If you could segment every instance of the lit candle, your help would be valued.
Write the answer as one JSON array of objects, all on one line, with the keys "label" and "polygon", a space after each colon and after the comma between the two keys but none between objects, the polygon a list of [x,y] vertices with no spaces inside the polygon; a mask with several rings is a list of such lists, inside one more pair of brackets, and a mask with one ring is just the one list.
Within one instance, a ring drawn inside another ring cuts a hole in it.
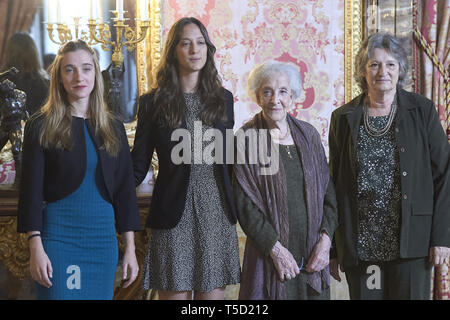
[{"label": "lit candle", "polygon": [[47,2],[48,10],[48,15],[47,19],[49,23],[53,23],[54,21],[53,13],[54,7],[54,0],[50,0]]},{"label": "lit candle", "polygon": [[100,24],[103,23],[103,15],[102,4],[102,0],[97,0],[98,16],[99,16]]},{"label": "lit candle", "polygon": [[146,0],[139,0],[142,2],[140,3],[141,5],[140,9],[141,13],[141,20],[148,20],[148,1]]},{"label": "lit candle", "polygon": [[94,0],[89,0],[90,9],[89,14],[90,12],[90,19],[94,19],[94,10],[95,12],[94,5],[95,5],[93,1]]},{"label": "lit candle", "polygon": [[116,0],[116,10],[118,13],[118,18],[121,20],[123,20],[124,17],[123,12],[123,0]]},{"label": "lit candle", "polygon": [[56,0],[57,16],[57,23],[61,23],[61,13],[60,0]]}]

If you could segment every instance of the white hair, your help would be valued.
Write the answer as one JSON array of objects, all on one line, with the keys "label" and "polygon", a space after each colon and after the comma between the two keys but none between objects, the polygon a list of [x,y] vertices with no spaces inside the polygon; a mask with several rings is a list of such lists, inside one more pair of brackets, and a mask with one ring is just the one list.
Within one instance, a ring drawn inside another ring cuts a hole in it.
[{"label": "white hair", "polygon": [[249,75],[247,83],[246,91],[247,95],[251,98],[251,100],[257,103],[257,92],[260,87],[262,81],[266,78],[272,74],[277,73],[281,73],[287,77],[288,79],[292,95],[294,100],[300,96],[302,89],[302,82],[299,70],[297,66],[291,63],[270,60],[262,63],[252,69]]}]

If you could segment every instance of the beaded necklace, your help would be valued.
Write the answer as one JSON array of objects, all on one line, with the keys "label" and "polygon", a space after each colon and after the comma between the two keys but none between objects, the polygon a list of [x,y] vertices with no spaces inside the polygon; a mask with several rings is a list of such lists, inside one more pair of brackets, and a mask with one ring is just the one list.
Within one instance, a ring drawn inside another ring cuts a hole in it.
[{"label": "beaded necklace", "polygon": [[380,137],[385,135],[389,130],[394,120],[397,109],[397,95],[395,95],[393,101],[391,105],[391,109],[389,115],[388,121],[384,127],[380,129],[376,129],[371,127],[369,121],[369,113],[368,106],[369,104],[367,100],[367,102],[363,104],[364,122],[364,127],[367,133],[368,134],[373,137]]}]

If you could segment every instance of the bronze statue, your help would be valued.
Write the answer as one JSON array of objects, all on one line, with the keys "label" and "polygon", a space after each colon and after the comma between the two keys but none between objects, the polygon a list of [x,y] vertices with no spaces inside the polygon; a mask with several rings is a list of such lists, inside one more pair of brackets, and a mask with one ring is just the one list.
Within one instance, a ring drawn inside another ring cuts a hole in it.
[{"label": "bronze statue", "polygon": [[102,75],[104,82],[105,88],[105,100],[108,106],[112,112],[116,115],[123,121],[125,120],[126,116],[125,99],[121,91],[124,79],[125,68],[124,64],[118,67],[111,63],[106,70],[102,71]]},{"label": "bronze statue", "polygon": [[21,159],[22,131],[21,120],[27,120],[29,116],[25,108],[26,98],[26,94],[22,91],[17,89],[14,83],[7,79],[0,83],[0,152],[9,140],[12,146],[12,152],[15,163],[15,169],[16,173],[14,185],[17,185],[20,180],[21,170]]}]

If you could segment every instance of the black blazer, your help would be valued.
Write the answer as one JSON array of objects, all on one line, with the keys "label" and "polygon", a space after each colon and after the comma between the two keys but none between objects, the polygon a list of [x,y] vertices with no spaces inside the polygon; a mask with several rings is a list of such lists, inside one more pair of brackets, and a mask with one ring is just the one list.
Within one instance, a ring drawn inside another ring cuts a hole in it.
[{"label": "black blazer", "polygon": [[[399,89],[397,114],[395,120],[395,137],[398,148],[401,177],[401,195],[400,258],[426,257],[431,246],[450,246],[450,148],[433,102],[420,95]],[[335,234],[339,261],[346,266],[354,266],[358,264],[358,257],[356,245],[358,218],[356,206],[357,181],[356,146],[359,128],[363,114],[362,107],[364,94],[332,112],[329,136],[329,149],[330,169],[336,192],[338,202],[339,226]]]},{"label": "black blazer", "polygon": [[[171,160],[171,150],[181,141],[171,141],[172,129],[161,128],[152,118],[153,112],[153,102],[154,92],[140,96],[137,126],[132,155],[136,186],[142,182],[148,172],[152,156],[155,149],[158,157],[159,171],[153,192],[146,226],[155,229],[169,229],[175,227],[181,218],[185,205],[188,184],[190,173],[190,164],[174,164]],[[221,131],[223,138],[223,164],[215,164],[221,167],[223,178],[225,196],[231,210],[232,224],[236,224],[237,218],[231,183],[231,164],[227,165],[226,160],[227,146],[232,149],[233,141],[228,141],[225,129],[232,129],[234,125],[233,96],[228,90],[223,89],[227,114],[227,121],[215,123],[215,128]],[[186,128],[185,120],[183,120],[180,128]],[[231,134],[230,140],[235,139]]]},{"label": "black blazer", "polygon": [[105,188],[99,186],[99,190],[106,189],[102,194],[106,201],[110,202],[114,208],[116,223],[116,228],[119,233],[130,231],[141,230],[141,225],[138,210],[136,193],[133,180],[133,175],[129,147],[124,127],[120,121],[114,121],[115,132],[120,141],[121,147],[119,154],[115,157],[108,155],[106,151],[99,148],[101,141],[99,137],[94,135],[94,129],[90,120],[76,117],[72,117],[72,130],[73,146],[71,150],[43,149],[38,141],[43,121],[43,114],[37,114],[26,123],[24,133],[22,175],[20,186],[19,197],[17,228],[18,232],[24,232],[38,230],[42,230],[43,222],[43,216],[42,211],[44,202],[54,202],[67,196],[76,190],[81,184],[84,178],[86,169],[86,151],[84,126],[85,120],[90,135],[97,150],[99,161],[97,165],[101,167]]}]

